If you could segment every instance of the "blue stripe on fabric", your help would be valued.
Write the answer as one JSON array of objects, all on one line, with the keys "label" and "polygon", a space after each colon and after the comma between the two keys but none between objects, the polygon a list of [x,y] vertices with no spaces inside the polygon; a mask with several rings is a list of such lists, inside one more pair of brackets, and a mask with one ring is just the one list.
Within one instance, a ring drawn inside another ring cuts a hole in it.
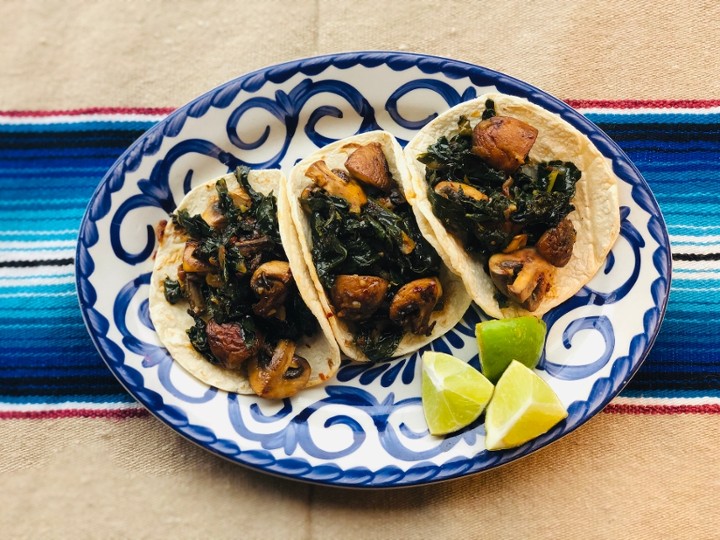
[{"label": "blue stripe on fabric", "polygon": [[[112,122],[90,122],[83,128],[56,123],[44,128],[40,124],[24,130],[14,127],[3,132],[19,134],[17,139],[4,135],[15,147],[25,133],[28,146],[14,149],[0,143],[0,237],[5,241],[43,242],[52,239],[74,239],[86,203],[98,183],[127,145],[121,146],[117,141],[134,139],[133,129],[146,129],[149,125],[127,123],[114,126]],[[1,403],[61,403],[68,400],[89,401],[95,403],[132,402],[105,367],[88,336],[78,310],[73,284],[13,286],[23,281],[0,279],[0,293],[23,292],[29,297],[0,297],[0,341],[11,346],[0,357],[0,388],[11,389],[15,397],[0,398]],[[620,144],[644,175],[659,202],[671,233],[700,238],[707,234],[720,234],[720,172],[717,167],[720,149],[720,114],[602,114],[587,115]],[[701,291],[720,288],[716,279],[692,280],[683,278],[692,272],[676,271],[666,319],[647,360],[622,395],[670,392],[691,397],[711,390],[693,390],[710,374],[720,374],[720,343],[714,331],[720,321],[720,291]],[[32,256],[38,245],[30,244],[27,249],[7,253]],[[51,278],[72,275],[65,267]],[[73,131],[61,145],[58,134]],[[687,229],[681,225],[704,226],[708,229]],[[42,148],[44,139],[58,146]],[[63,204],[52,203],[56,198],[69,199]],[[687,184],[691,184],[694,192],[687,195]],[[52,230],[73,230],[53,235]]]}]

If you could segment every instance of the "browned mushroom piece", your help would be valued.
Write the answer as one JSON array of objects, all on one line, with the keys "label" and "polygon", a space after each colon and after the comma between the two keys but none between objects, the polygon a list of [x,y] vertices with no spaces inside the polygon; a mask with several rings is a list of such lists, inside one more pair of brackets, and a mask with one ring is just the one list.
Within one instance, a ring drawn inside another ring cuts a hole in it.
[{"label": "browned mushroom piece", "polygon": [[376,276],[358,275],[338,275],[330,291],[330,299],[338,317],[348,321],[360,321],[369,319],[377,310],[385,298],[389,284],[387,280]]},{"label": "browned mushroom piece", "polygon": [[534,248],[526,248],[507,254],[500,253],[489,257],[489,272],[495,286],[507,297],[529,311],[535,311],[551,287],[554,268],[542,258]]},{"label": "browned mushroom piece", "polygon": [[290,397],[307,386],[311,373],[311,369],[307,360],[295,354],[295,343],[289,340],[280,340],[277,344],[271,355],[262,353],[250,359],[247,366],[249,383],[253,391],[260,397],[272,399],[279,399]]},{"label": "browned mushroom piece", "polygon": [[473,141],[472,152],[486,161],[490,166],[508,173],[513,171],[523,164],[538,135],[538,130],[532,126],[520,120],[510,117],[494,116],[477,124],[473,130]]},{"label": "browned mushroom piece", "polygon": [[252,308],[254,313],[260,317],[269,318],[273,317],[284,320],[285,316],[285,303],[293,278],[289,263],[284,261],[274,260],[260,265],[254,272],[250,281],[251,288],[259,300]]},{"label": "browned mushroom piece", "polygon": [[536,247],[539,253],[549,262],[557,267],[562,267],[566,266],[572,256],[574,244],[576,239],[576,231],[570,219],[564,218],[556,227],[549,229],[543,233],[537,242]]},{"label": "browned mushroom piece", "polygon": [[433,277],[417,279],[406,284],[398,290],[391,302],[389,309],[389,315],[390,319],[408,329],[413,333],[419,335],[430,335],[436,322],[430,323],[430,319],[433,311],[442,296],[442,287],[439,279]]},{"label": "browned mushroom piece", "polygon": [[256,356],[262,344],[262,336],[258,333],[248,336],[239,322],[218,323],[212,319],[207,322],[206,329],[208,344],[211,352],[219,361],[221,367],[232,370],[237,370],[247,361]]},{"label": "browned mushroom piece", "polygon": [[[218,197],[213,197],[210,203],[201,214],[204,221],[214,228],[222,227],[226,224],[227,220],[220,207]],[[252,207],[252,200],[247,192],[242,187],[238,187],[228,193],[234,204],[241,212],[245,212]]]},{"label": "browned mushroom piece", "polygon": [[358,148],[346,159],[345,166],[352,176],[362,182],[387,193],[391,190],[394,184],[393,180],[389,171],[388,163],[380,143],[376,142],[372,142]]},{"label": "browned mushroom piece", "polygon": [[342,178],[330,170],[324,161],[317,161],[309,166],[304,174],[309,178],[317,185],[332,195],[340,197],[346,200],[350,205],[350,211],[354,213],[359,213],[361,209],[367,202],[367,198],[361,186],[355,180],[351,179],[348,181]]},{"label": "browned mushroom piece", "polygon": [[434,191],[438,194],[448,199],[452,194],[461,194],[469,198],[480,201],[488,200],[488,196],[486,195],[478,189],[468,184],[454,181],[442,181],[435,185]]},{"label": "browned mushroom piece", "polygon": [[215,270],[213,266],[207,262],[201,260],[195,256],[195,251],[198,247],[199,243],[195,241],[188,241],[185,245],[182,258],[182,266],[184,271],[188,273],[206,273]]}]

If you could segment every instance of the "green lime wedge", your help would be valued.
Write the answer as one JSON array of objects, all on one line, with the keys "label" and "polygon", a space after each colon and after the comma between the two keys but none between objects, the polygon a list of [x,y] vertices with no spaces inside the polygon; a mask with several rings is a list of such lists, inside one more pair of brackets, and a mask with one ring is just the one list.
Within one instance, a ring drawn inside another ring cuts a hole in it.
[{"label": "green lime wedge", "polygon": [[514,360],[497,383],[492,399],[487,408],[485,420],[486,436],[486,449],[493,450],[512,448],[525,443],[546,432],[560,421],[567,417],[567,411],[550,386],[537,373]]},{"label": "green lime wedge", "polygon": [[422,358],[422,380],[421,395],[424,414],[431,434],[441,435],[453,432],[467,426],[478,418],[490,400],[494,386],[480,372],[465,362],[448,354],[431,351],[426,351]]},{"label": "green lime wedge", "polygon": [[510,363],[515,360],[532,369],[536,367],[541,355],[545,341],[546,327],[545,321],[533,316],[523,316],[519,317],[484,321],[475,325],[482,373],[492,382],[496,383]]}]

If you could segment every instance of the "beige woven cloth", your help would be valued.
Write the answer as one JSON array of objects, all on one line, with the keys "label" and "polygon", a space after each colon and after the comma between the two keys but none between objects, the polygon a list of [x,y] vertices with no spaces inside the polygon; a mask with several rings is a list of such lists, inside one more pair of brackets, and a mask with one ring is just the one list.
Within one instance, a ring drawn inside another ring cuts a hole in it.
[{"label": "beige woven cloth", "polygon": [[[720,418],[716,415],[628,415],[603,413],[564,439],[520,461],[480,475],[426,487],[385,491],[356,491],[319,487],[262,475],[224,461],[192,445],[151,417],[119,419],[0,420],[0,538],[200,538],[365,539],[372,538],[693,539],[720,538]],[[91,0],[21,2],[4,0],[0,4],[0,109],[67,109],[103,106],[176,107],[222,82],[265,65],[321,53],[373,49],[414,51],[449,56],[509,73],[564,99],[607,99],[720,98],[720,2],[588,0],[541,2],[526,0],[485,3],[452,0],[415,2],[361,1],[168,2]]]}]

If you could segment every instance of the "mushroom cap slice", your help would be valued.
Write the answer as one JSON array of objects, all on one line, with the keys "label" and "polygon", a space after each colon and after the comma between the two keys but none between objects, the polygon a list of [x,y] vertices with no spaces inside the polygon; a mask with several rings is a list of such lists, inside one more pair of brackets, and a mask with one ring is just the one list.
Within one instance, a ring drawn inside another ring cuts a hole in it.
[{"label": "mushroom cap slice", "polygon": [[253,391],[261,397],[272,399],[281,399],[293,396],[307,385],[311,372],[310,366],[306,359],[295,355],[296,348],[295,343],[289,340],[279,340],[269,358],[262,355],[257,355],[248,362],[248,377]]}]

